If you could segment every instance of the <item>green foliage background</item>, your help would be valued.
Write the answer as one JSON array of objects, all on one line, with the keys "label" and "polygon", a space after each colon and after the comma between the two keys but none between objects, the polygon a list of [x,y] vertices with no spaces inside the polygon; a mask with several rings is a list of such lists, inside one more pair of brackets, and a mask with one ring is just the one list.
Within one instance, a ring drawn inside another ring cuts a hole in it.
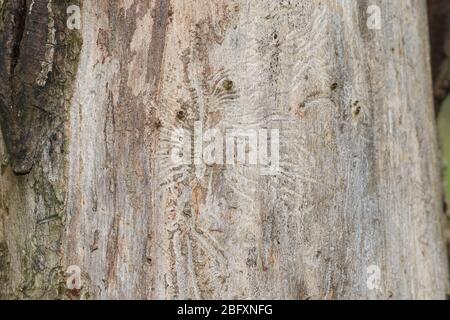
[{"label": "green foliage background", "polygon": [[441,148],[443,157],[444,167],[444,183],[446,190],[447,200],[450,200],[450,95],[444,102],[439,115],[438,120],[438,130],[440,138]]}]

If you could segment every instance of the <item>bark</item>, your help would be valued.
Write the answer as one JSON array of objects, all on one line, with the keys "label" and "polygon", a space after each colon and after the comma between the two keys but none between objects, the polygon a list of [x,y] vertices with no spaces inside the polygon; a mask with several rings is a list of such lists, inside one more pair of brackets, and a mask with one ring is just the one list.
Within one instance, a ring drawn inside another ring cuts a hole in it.
[{"label": "bark", "polygon": [[[45,118],[41,144],[32,157],[32,172],[19,176],[7,137],[0,148],[0,296],[4,298],[122,298],[152,299],[197,298],[375,299],[444,298],[447,291],[447,266],[442,232],[443,210],[434,114],[425,1],[334,1],[171,1],[83,1],[81,43],[76,30],[64,30],[73,40],[62,43],[65,48],[82,47],[72,60],[63,55],[64,69],[78,71],[65,74],[64,100],[58,103],[65,116],[59,126]],[[173,132],[180,128],[193,136],[196,122],[224,133],[234,127],[280,130],[280,173],[266,175],[260,166],[215,164],[173,164]],[[66,269],[73,264],[81,267],[83,287],[80,291],[66,289]],[[367,28],[368,5],[378,3],[382,13],[381,30]],[[374,271],[380,270],[379,289],[372,286]],[[3,124],[7,136],[13,129]],[[0,0],[2,9],[8,1]]]}]

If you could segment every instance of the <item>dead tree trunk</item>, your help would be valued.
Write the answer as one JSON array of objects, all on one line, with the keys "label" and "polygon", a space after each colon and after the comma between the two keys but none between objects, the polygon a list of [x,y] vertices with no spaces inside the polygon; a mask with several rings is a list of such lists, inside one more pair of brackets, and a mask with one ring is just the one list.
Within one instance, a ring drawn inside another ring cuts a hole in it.
[{"label": "dead tree trunk", "polygon": [[[447,270],[441,222],[444,217],[434,117],[425,1],[339,1],[232,1],[130,0],[69,2],[45,0],[24,1],[0,0],[2,47],[1,122],[4,141],[0,147],[0,298],[134,298],[143,299],[202,298],[373,299],[444,298],[447,288]],[[67,287],[65,272],[70,265],[81,269],[82,289]],[[64,5],[80,5],[81,28],[65,26],[65,19],[77,19],[75,7],[66,18]],[[269,152],[272,163],[263,162],[262,150]],[[44,27],[31,39],[25,31]],[[256,163],[252,163],[255,145],[250,142],[258,141]],[[246,136],[235,144],[233,134]]]}]

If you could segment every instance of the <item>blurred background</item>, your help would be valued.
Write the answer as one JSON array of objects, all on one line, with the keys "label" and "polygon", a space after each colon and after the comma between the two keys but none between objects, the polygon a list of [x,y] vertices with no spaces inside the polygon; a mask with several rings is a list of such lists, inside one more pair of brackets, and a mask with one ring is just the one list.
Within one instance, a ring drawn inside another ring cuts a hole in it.
[{"label": "blurred background", "polygon": [[447,216],[447,226],[446,230],[447,242],[447,247],[449,255],[449,263],[450,261],[450,214],[449,210],[450,190],[450,0],[428,0],[428,8],[430,29],[431,49],[433,79],[436,113],[438,124],[438,131],[443,159],[442,163],[443,167],[443,174],[445,193],[444,206]]}]

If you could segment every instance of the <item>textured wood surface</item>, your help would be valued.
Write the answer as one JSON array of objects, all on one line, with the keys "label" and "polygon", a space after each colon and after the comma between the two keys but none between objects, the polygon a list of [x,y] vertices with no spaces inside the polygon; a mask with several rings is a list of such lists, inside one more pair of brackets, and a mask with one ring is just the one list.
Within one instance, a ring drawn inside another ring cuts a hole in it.
[{"label": "textured wood surface", "polygon": [[[49,141],[31,175],[16,177],[9,168],[5,149],[0,149],[2,172],[0,179],[0,297],[52,297],[168,299],[179,298],[389,299],[444,298],[447,291],[447,267],[442,231],[443,209],[430,73],[426,1],[417,0],[365,1],[328,0],[324,1],[163,1],[84,1],[82,11],[82,49],[68,120],[59,145]],[[232,127],[280,130],[280,174],[264,176],[258,166],[193,164],[175,165],[171,162],[172,133],[179,128],[193,134],[196,121],[223,132]],[[79,265],[83,273],[83,289],[78,293],[64,291],[64,272],[69,265]],[[367,7],[376,3],[381,9],[381,30],[367,29]],[[369,285],[371,265],[380,269],[380,288],[375,290]]]}]

